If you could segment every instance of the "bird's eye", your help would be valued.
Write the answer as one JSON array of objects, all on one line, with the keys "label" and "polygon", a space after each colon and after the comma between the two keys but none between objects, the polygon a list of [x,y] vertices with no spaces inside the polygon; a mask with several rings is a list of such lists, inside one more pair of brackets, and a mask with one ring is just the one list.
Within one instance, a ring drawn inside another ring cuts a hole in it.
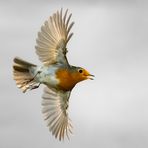
[{"label": "bird's eye", "polygon": [[80,73],[84,72],[83,71],[81,68],[79,71],[78,69],[79,73]]}]

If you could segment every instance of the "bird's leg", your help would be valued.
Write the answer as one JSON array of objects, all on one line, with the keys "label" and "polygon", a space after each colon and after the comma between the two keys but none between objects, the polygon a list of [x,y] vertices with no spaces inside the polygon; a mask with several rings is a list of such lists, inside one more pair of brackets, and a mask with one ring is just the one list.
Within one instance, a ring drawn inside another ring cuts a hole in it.
[{"label": "bird's leg", "polygon": [[37,75],[41,73],[41,71],[38,71],[34,76],[32,79],[31,78],[29,82],[33,81],[36,77]]},{"label": "bird's leg", "polygon": [[[24,81],[24,83],[23,86],[27,86],[28,85],[28,89],[32,90],[38,88],[40,86],[41,83],[39,83],[37,84],[37,82],[34,81],[35,78],[35,79],[37,75],[41,73],[41,71],[39,71],[33,76],[33,78],[29,79],[28,81]],[[37,84],[37,85],[36,84]]]},{"label": "bird's leg", "polygon": [[37,84],[39,85],[33,85],[30,87],[30,91],[31,90],[35,89],[39,87],[41,83]]},{"label": "bird's leg", "polygon": [[41,73],[41,71],[39,71],[33,76],[34,77],[29,80],[24,82],[26,83],[23,85],[29,84],[31,82],[35,79],[37,75]]}]

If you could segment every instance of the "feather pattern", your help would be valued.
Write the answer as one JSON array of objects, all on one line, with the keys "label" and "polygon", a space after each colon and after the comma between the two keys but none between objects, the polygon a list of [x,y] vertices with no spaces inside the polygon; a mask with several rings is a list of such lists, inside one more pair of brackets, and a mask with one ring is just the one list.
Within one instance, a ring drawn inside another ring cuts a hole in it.
[{"label": "feather pattern", "polygon": [[15,59],[14,57],[13,73],[14,81],[15,79],[17,87],[21,89],[24,93],[25,92],[29,89],[33,88],[38,82],[35,81],[35,79],[33,79],[33,77],[30,73],[29,69],[34,68],[36,68],[36,65],[33,64],[21,59],[22,58],[17,57]]},{"label": "feather pattern", "polygon": [[60,140],[64,139],[65,135],[69,138],[69,133],[72,133],[71,128],[72,130],[72,127],[70,119],[68,118],[68,114],[67,112],[69,99],[70,95],[70,91],[65,92],[63,91],[58,90],[47,87],[45,87],[43,96],[41,97],[43,98],[42,103],[43,108],[42,111],[44,118],[45,121],[46,119],[47,125],[54,136]]},{"label": "feather pattern", "polygon": [[70,31],[74,23],[75,22],[71,22],[70,24],[70,21],[72,14],[70,14],[67,17],[68,11],[67,9],[65,13],[63,16],[63,12],[61,8],[60,12],[58,11],[51,16],[49,18],[44,24],[41,28],[41,30],[38,34],[38,39],[37,37],[36,43],[37,45],[35,46],[37,55],[39,56],[40,61],[42,61],[44,65],[48,65],[56,63],[61,63],[67,65],[69,65],[66,57],[66,53],[67,51],[66,46],[71,37],[72,37],[73,33],[70,33]]}]

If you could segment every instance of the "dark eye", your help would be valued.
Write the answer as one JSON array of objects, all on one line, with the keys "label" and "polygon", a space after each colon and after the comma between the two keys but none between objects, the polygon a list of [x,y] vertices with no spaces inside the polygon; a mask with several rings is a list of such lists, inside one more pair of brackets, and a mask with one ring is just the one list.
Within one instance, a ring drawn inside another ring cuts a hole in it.
[{"label": "dark eye", "polygon": [[81,69],[80,68],[79,73],[82,73],[84,71]]}]

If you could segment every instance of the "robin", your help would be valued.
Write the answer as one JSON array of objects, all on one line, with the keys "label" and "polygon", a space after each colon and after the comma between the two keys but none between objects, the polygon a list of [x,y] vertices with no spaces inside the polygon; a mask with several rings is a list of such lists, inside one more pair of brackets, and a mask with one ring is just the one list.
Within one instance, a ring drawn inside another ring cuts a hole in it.
[{"label": "robin", "polygon": [[69,133],[72,133],[72,128],[71,121],[68,116],[68,112],[67,112],[70,94],[75,85],[79,82],[88,79],[93,79],[91,74],[85,69],[80,67],[76,67],[69,64],[66,56],[67,50],[66,46],[68,42],[74,34],[69,32],[74,24],[75,23],[70,21],[72,14],[68,15],[68,11],[67,9],[63,15],[62,9],[58,11],[51,16],[50,16],[48,20],[44,22],[43,26],[41,28],[40,32],[38,32],[38,37],[36,41],[36,47],[35,45],[37,55],[39,56],[39,60],[43,63],[43,66],[38,66],[22,59],[17,57],[14,58],[13,73],[14,79],[18,88],[20,88],[23,92],[34,89],[38,88],[42,84],[46,85],[42,98],[43,98],[42,103],[43,108],[42,111],[44,118],[47,123],[47,125],[54,136],[60,140],[67,136],[69,139]]}]

